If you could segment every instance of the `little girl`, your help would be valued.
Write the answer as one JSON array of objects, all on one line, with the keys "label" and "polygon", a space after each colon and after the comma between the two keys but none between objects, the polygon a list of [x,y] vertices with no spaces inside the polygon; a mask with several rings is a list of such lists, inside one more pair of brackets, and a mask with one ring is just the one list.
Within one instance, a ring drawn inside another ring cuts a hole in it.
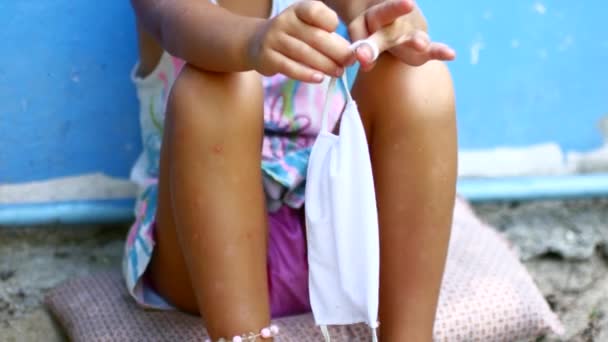
[{"label": "little girl", "polygon": [[[144,150],[131,175],[144,187],[136,208],[136,221],[129,234],[124,261],[124,274],[129,291],[139,304],[149,308],[178,309],[202,316],[212,340],[255,334],[262,340],[277,332],[269,328],[270,318],[309,311],[305,232],[302,222],[307,157],[320,127],[322,103],[327,93],[326,79],[340,75],[356,61],[362,66],[351,91],[357,101],[370,145],[378,206],[381,254],[380,299],[380,339],[384,341],[430,341],[449,237],[455,193],[457,144],[453,92],[449,73],[441,61],[454,59],[454,52],[448,46],[428,40],[425,20],[411,0],[335,0],[331,1],[259,0],[132,0],[138,21],[140,61],[133,74],[141,105],[141,120]],[[382,53],[375,63],[368,45],[351,52],[348,41],[335,32],[340,18],[347,24],[352,41],[367,38],[374,40]],[[334,128],[345,101],[341,92],[331,93]]]}]

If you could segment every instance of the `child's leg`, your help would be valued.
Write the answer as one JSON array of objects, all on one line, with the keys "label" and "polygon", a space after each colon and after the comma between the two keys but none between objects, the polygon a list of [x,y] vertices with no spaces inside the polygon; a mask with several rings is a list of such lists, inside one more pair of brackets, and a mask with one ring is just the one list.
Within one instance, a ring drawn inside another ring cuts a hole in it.
[{"label": "child's leg", "polygon": [[383,341],[431,341],[433,324],[441,279],[444,268],[450,231],[455,194],[457,149],[454,101],[451,80],[446,67],[439,62],[431,62],[416,68],[405,65],[386,53],[379,60],[375,68],[370,73],[360,73],[353,89],[353,94],[360,108],[370,141],[379,213],[381,253],[380,318],[380,336]]},{"label": "child's leg", "polygon": [[267,229],[261,170],[261,146],[263,130],[263,95],[261,79],[256,73],[240,73],[228,74],[205,72],[186,66],[173,87],[168,105],[161,161],[161,166],[157,238],[158,242],[151,268],[151,277],[158,291],[180,309],[200,312],[211,335],[215,339],[259,331],[268,325],[270,320],[266,264]]}]

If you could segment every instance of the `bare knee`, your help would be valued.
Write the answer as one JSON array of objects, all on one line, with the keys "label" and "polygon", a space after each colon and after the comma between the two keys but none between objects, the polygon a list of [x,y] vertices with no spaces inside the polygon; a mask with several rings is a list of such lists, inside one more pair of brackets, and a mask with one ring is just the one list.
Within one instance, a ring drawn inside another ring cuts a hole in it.
[{"label": "bare knee", "polygon": [[167,104],[167,116],[169,123],[187,129],[196,130],[198,134],[205,134],[210,137],[217,134],[224,135],[231,134],[236,135],[246,132],[250,135],[252,130],[259,131],[263,130],[263,94],[261,77],[256,73],[252,72],[234,73],[222,73],[208,72],[186,65],[173,85]]},{"label": "bare knee", "polygon": [[[381,124],[387,124],[397,129],[417,128],[428,127],[434,129],[444,128],[451,130],[455,129],[455,110],[453,86],[449,71],[444,63],[432,61],[418,67],[412,67],[404,64],[391,56],[385,56],[378,61],[377,66],[369,73],[361,74],[353,90],[354,95],[364,112],[370,112],[369,118],[365,118],[374,125]],[[361,113],[365,116],[369,114]]]}]

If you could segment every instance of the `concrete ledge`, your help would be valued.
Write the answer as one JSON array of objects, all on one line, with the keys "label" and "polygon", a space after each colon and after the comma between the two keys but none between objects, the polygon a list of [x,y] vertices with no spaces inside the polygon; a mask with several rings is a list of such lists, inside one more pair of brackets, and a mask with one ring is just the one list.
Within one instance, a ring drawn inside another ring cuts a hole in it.
[{"label": "concrete ledge", "polygon": [[3,226],[17,226],[47,224],[59,223],[64,224],[89,223],[109,223],[126,222],[133,219],[134,203],[133,198],[127,199],[104,200],[82,201],[77,201],[54,203],[23,204],[13,205],[0,205],[0,228]]}]

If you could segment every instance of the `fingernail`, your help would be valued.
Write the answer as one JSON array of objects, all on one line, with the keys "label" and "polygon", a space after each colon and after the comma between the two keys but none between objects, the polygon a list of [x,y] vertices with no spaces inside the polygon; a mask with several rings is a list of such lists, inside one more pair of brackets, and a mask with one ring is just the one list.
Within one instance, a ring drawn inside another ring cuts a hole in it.
[{"label": "fingernail", "polygon": [[362,47],[361,47],[357,49],[357,51],[361,51],[360,55],[367,61],[367,60],[371,59],[371,53],[370,53],[368,48]]},{"label": "fingernail", "polygon": [[337,68],[335,72],[335,76],[341,76],[343,74],[344,70],[345,69],[338,67],[340,68]]},{"label": "fingernail", "polygon": [[314,73],[313,76],[313,80],[316,82],[321,82],[323,80],[324,76],[320,73]]}]

